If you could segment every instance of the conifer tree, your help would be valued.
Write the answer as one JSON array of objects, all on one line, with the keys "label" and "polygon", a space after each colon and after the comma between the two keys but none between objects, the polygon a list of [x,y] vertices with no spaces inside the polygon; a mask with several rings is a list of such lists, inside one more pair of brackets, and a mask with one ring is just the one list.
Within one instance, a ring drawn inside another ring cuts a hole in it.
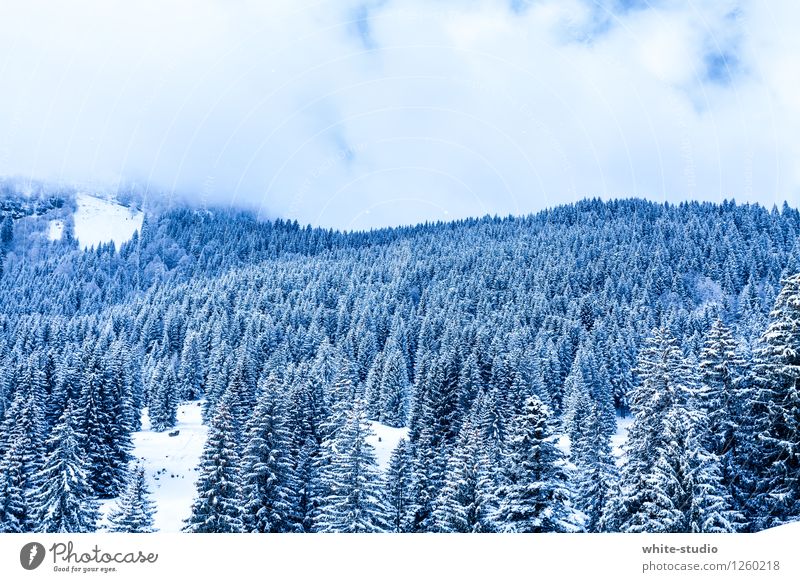
[{"label": "conifer tree", "polygon": [[36,486],[31,494],[36,510],[36,531],[48,533],[83,533],[95,531],[98,515],[98,510],[90,480],[90,475],[84,460],[85,456],[77,437],[73,410],[71,404],[68,404],[46,443],[49,451],[46,455],[42,469],[35,477]]},{"label": "conifer tree", "polygon": [[408,414],[408,402],[407,402],[409,383],[407,375],[407,364],[405,358],[398,348],[394,347],[386,353],[380,384],[380,421],[392,427],[402,427],[406,425]]},{"label": "conifer tree", "polygon": [[468,420],[462,426],[458,441],[450,458],[444,478],[444,485],[436,501],[433,517],[436,529],[443,532],[482,533],[494,531],[496,526],[492,518],[497,508],[497,499],[495,495],[495,484],[492,471],[493,467],[480,439],[480,430]]},{"label": "conifer tree", "polygon": [[752,452],[751,461],[757,461],[755,489],[748,503],[755,529],[761,529],[800,519],[800,273],[785,279],[769,317],[771,322],[761,338],[762,347],[758,351],[758,373],[762,380],[752,395],[749,412],[757,419],[754,427],[756,447]]},{"label": "conifer tree", "polygon": [[401,439],[391,454],[388,470],[385,479],[386,501],[390,531],[398,533],[410,531],[411,507],[412,503],[411,494],[411,456],[407,439]]},{"label": "conifer tree", "polygon": [[575,476],[574,498],[576,507],[584,514],[584,527],[589,533],[602,531],[602,524],[604,520],[606,507],[613,496],[619,476],[611,449],[610,438],[606,433],[602,415],[598,410],[596,403],[586,402],[587,412],[585,419],[584,429],[576,432],[572,438],[570,452],[571,460],[576,467]]},{"label": "conifer tree", "polygon": [[365,439],[372,433],[366,418],[364,400],[357,399],[348,413],[344,423],[335,436],[334,453],[329,466],[325,468],[322,477],[330,494],[321,502],[314,529],[319,532],[362,533],[386,531],[389,527],[386,517],[386,509],[379,481],[373,447]]},{"label": "conifer tree", "polygon": [[295,493],[298,488],[297,480],[289,453],[290,447],[290,436],[285,425],[284,416],[277,391],[277,379],[273,378],[261,395],[245,430],[245,446],[241,462],[243,479],[242,496],[244,500],[243,519],[246,532],[277,533],[295,531],[296,527],[294,520],[297,502]]},{"label": "conifer tree", "polygon": [[240,506],[242,498],[239,483],[239,458],[236,451],[237,444],[234,435],[234,422],[227,404],[224,400],[218,405],[214,418],[210,424],[207,439],[199,466],[200,475],[197,482],[197,495],[192,506],[192,513],[185,523],[184,531],[192,533],[239,533],[244,530]]},{"label": "conifer tree", "polygon": [[522,412],[514,418],[509,436],[507,464],[503,473],[508,484],[501,487],[498,494],[501,499],[495,519],[502,531],[538,533],[579,531],[579,527],[571,505],[571,492],[569,488],[564,456],[553,441],[549,409],[536,397],[530,397],[525,402]]},{"label": "conifer tree", "polygon": [[108,520],[110,524],[109,530],[113,532],[134,533],[150,533],[155,531],[154,524],[155,503],[150,499],[150,493],[147,485],[144,467],[139,463],[133,470],[129,471],[127,484],[123,492],[117,501],[116,506],[109,515]]}]

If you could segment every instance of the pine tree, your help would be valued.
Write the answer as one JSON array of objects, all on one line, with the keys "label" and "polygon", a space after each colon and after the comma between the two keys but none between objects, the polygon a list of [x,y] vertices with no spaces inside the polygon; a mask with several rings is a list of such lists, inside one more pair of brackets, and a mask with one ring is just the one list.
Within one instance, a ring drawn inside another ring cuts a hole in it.
[{"label": "pine tree", "polygon": [[364,400],[358,399],[353,404],[341,428],[334,437],[333,454],[330,465],[324,470],[322,477],[330,494],[321,503],[314,529],[319,532],[362,533],[386,531],[389,527],[386,518],[386,509],[380,485],[373,448],[366,440],[372,433],[366,418]]},{"label": "pine tree", "polygon": [[770,324],[761,339],[762,346],[757,353],[759,374],[762,382],[751,403],[751,413],[757,418],[755,427],[757,447],[753,452],[759,465],[757,472],[757,484],[749,504],[756,530],[800,519],[800,273],[785,279],[770,316]]},{"label": "pine tree", "polygon": [[234,422],[227,404],[224,400],[218,406],[214,417],[210,425],[207,439],[199,466],[200,475],[197,482],[197,495],[192,506],[192,513],[185,523],[183,530],[192,533],[239,533],[244,531],[240,506],[242,498],[239,486],[238,458],[234,436]]},{"label": "pine tree", "polygon": [[391,455],[388,469],[385,479],[386,501],[388,512],[388,519],[390,526],[390,531],[398,533],[410,531],[410,509],[412,504],[411,493],[411,458],[408,441],[401,438]]},{"label": "pine tree", "polygon": [[533,533],[578,531],[579,527],[572,508],[564,456],[554,443],[550,423],[550,412],[537,397],[530,397],[525,401],[522,412],[514,418],[509,436],[507,464],[504,471],[504,476],[508,483],[500,488],[499,495],[501,499],[495,518],[501,530],[509,532],[526,532]]},{"label": "pine tree", "polygon": [[113,532],[136,533],[150,533],[155,531],[153,517],[155,510],[155,504],[150,498],[150,493],[147,486],[144,467],[139,463],[133,470],[128,473],[128,479],[125,489],[117,502],[116,506],[109,515],[108,520],[110,524],[109,530]]},{"label": "pine tree", "polygon": [[407,372],[407,364],[405,358],[398,348],[394,347],[386,354],[380,383],[381,387],[380,396],[380,421],[392,427],[402,427],[406,425],[408,413],[407,395],[409,387]]},{"label": "pine tree", "polygon": [[289,454],[290,436],[284,422],[284,413],[281,407],[274,378],[261,395],[245,430],[245,447],[241,462],[243,479],[242,494],[244,500],[243,515],[245,530],[250,532],[273,533],[296,531],[295,521],[297,480]]},{"label": "pine tree", "polygon": [[83,533],[95,531],[98,515],[97,505],[89,478],[89,472],[84,460],[85,456],[77,437],[72,404],[68,404],[46,443],[49,452],[45,457],[43,468],[36,476],[37,485],[31,495],[36,508],[36,524],[37,531],[48,533]]},{"label": "pine tree", "polygon": [[482,533],[494,531],[495,527],[493,517],[497,507],[497,502],[491,462],[483,447],[479,429],[468,420],[462,426],[458,441],[448,464],[444,480],[444,485],[436,501],[433,516],[436,529],[441,532]]},{"label": "pine tree", "polygon": [[611,448],[610,439],[606,433],[602,416],[596,403],[586,402],[587,410],[585,417],[584,430],[576,432],[571,441],[570,457],[576,467],[575,476],[575,506],[585,515],[584,526],[589,533],[602,531],[602,524],[604,520],[606,507],[613,495],[619,476]]}]

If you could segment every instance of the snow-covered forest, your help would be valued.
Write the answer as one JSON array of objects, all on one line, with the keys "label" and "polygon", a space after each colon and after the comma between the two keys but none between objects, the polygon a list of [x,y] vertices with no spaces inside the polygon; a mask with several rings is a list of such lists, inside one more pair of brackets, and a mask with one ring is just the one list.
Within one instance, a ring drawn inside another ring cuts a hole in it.
[{"label": "snow-covered forest", "polygon": [[[182,477],[193,483],[184,532],[750,532],[800,519],[800,212],[787,206],[770,210],[757,205],[589,200],[524,217],[486,218],[350,233],[306,227],[287,221],[259,221],[243,211],[180,208],[145,215],[140,229],[125,243],[82,248],[73,219],[74,196],[44,203],[4,202],[0,247],[0,532],[154,531],[154,478],[137,460],[133,441],[145,418],[148,431],[170,433],[187,402],[201,408],[207,435],[198,464]],[[376,458],[375,423],[403,431],[385,467]],[[611,447],[620,422],[629,426],[621,455]]]}]

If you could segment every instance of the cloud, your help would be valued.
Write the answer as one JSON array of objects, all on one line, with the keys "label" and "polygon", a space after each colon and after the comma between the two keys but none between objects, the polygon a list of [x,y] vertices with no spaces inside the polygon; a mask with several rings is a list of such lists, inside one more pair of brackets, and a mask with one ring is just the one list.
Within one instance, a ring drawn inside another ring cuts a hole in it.
[{"label": "cloud", "polygon": [[587,196],[756,201],[768,204],[800,200],[799,144],[800,116],[800,44],[792,28],[800,16],[797,3],[721,0],[655,2],[612,0],[314,0],[274,1],[170,0],[133,2],[90,0],[56,3],[34,0],[0,8],[0,175],[18,175],[105,190],[134,182],[154,195],[181,195],[202,204],[229,203],[253,207],[262,214],[348,229],[489,214],[524,213]]}]

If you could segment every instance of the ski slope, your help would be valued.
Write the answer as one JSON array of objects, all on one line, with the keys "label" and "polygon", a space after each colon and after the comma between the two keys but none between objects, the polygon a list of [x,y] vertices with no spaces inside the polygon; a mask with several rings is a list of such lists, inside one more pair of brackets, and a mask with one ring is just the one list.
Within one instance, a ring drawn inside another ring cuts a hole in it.
[{"label": "ski slope", "polygon": [[[117,248],[123,243],[131,239],[134,233],[141,230],[144,214],[113,202],[83,193],[78,193],[76,197],[77,209],[74,215],[74,223],[75,237],[78,241],[81,249],[85,250],[103,243],[114,242]],[[50,233],[53,234],[53,227],[51,222]]]}]

